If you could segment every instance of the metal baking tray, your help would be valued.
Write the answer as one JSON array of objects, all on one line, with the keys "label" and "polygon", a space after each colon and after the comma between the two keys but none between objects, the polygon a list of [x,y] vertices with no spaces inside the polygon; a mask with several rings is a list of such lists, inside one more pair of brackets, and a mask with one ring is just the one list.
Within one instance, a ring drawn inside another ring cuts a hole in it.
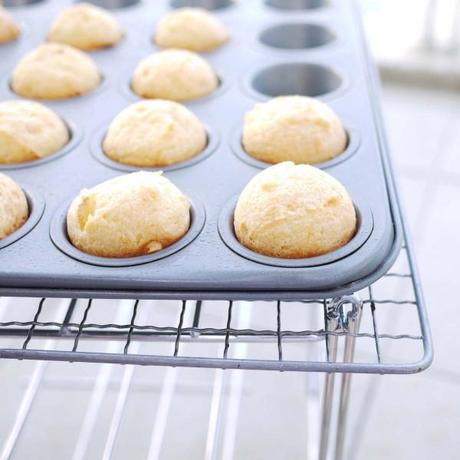
[{"label": "metal baking tray", "polygon": [[[177,0],[169,1],[97,0],[97,4],[110,7],[127,34],[117,47],[90,53],[105,77],[102,86],[87,95],[63,101],[43,101],[64,118],[72,133],[72,141],[58,154],[32,163],[13,166],[0,166],[0,170],[15,179],[26,191],[32,211],[31,220],[25,227],[0,243],[0,294],[14,295],[222,299],[306,299],[347,294],[363,288],[382,276],[392,264],[400,250],[401,223],[378,104],[374,69],[369,59],[357,8],[352,0],[247,0],[233,3],[229,0]],[[110,122],[124,107],[140,99],[130,91],[130,77],[139,60],[156,51],[152,38],[157,23],[170,8],[187,5],[202,6],[211,9],[232,33],[230,42],[218,50],[204,55],[218,73],[221,85],[213,95],[185,104],[207,125],[209,142],[206,151],[190,161],[163,169],[168,177],[189,196],[193,204],[192,227],[185,238],[172,246],[153,255],[129,259],[103,259],[82,254],[68,242],[64,226],[65,212],[70,201],[81,189],[137,169],[112,162],[101,152],[101,141]],[[354,201],[360,222],[357,234],[347,246],[325,256],[299,260],[282,260],[261,256],[241,247],[232,232],[232,215],[236,198],[248,181],[266,165],[252,159],[241,149],[240,138],[244,114],[257,102],[284,94],[301,94],[323,99],[339,114],[349,134],[349,143],[345,153],[333,160],[318,166],[337,178],[346,186]],[[42,42],[54,16],[71,2],[55,0],[35,1],[28,5],[21,0],[19,6],[9,9],[24,31],[18,41],[0,47],[1,100],[17,98],[8,85],[11,72],[19,58]]]}]

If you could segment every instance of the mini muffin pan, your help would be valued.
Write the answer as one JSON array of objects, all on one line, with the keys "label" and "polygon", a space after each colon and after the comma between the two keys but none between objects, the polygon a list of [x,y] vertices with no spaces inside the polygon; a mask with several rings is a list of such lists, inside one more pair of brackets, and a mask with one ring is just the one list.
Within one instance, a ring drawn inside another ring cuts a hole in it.
[{"label": "mini muffin pan", "polygon": [[[31,213],[25,225],[0,243],[0,295],[15,295],[221,299],[305,299],[349,294],[367,286],[384,274],[396,258],[401,244],[400,217],[378,104],[375,72],[369,60],[358,15],[352,0],[154,0],[96,0],[96,4],[109,8],[123,26],[126,34],[118,46],[90,53],[104,77],[103,84],[91,93],[73,99],[42,102],[60,115],[67,124],[72,135],[70,143],[57,154],[36,162],[18,165],[0,166],[0,170],[16,180],[27,192]],[[207,97],[184,104],[202,120],[208,132],[208,145],[202,153],[189,161],[164,168],[164,174],[189,197],[192,205],[190,230],[179,242],[154,254],[131,259],[106,259],[82,253],[68,241],[64,217],[70,202],[80,191],[121,174],[142,169],[116,163],[104,155],[101,144],[111,120],[128,105],[140,99],[129,89],[132,73],[141,59],[158,50],[151,40],[158,22],[170,9],[183,6],[200,6],[210,10],[231,30],[231,40],[217,51],[202,54],[216,71],[221,81],[220,89]],[[240,144],[244,115],[254,104],[276,96],[294,94],[316,97],[328,103],[341,119],[348,133],[348,146],[343,154],[330,161],[316,165],[341,181],[349,191],[356,208],[359,222],[355,235],[346,246],[323,256],[297,260],[277,259],[257,254],[242,246],[235,237],[232,223],[236,198],[250,179],[268,165],[247,155]],[[1,100],[16,99],[8,83],[12,70],[19,59],[42,42],[55,15],[72,2],[56,0],[7,0],[6,6],[25,32],[17,41],[0,47],[0,65],[5,81],[0,90]]]}]

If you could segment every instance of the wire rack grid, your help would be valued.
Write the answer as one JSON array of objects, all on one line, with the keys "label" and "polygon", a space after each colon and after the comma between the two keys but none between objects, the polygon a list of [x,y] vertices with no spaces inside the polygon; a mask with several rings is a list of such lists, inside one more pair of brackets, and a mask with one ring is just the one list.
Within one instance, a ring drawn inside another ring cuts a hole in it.
[{"label": "wire rack grid", "polygon": [[[432,357],[431,343],[424,306],[405,246],[393,270],[389,272],[379,283],[353,296],[337,299],[297,302],[248,302],[156,301],[152,307],[152,301],[102,301],[94,299],[21,299],[23,305],[15,298],[15,309],[0,308],[0,338],[17,339],[12,341],[0,340],[0,358],[151,365],[311,372],[410,373],[421,371],[430,364]],[[356,346],[362,359],[349,362],[332,357],[329,349],[332,338],[345,346],[350,339]],[[290,348],[306,347],[311,341],[324,342],[324,353],[315,361],[294,359]],[[239,357],[232,353],[234,343],[264,343],[266,351],[262,355]],[[181,352],[184,344],[212,344],[215,356],[209,356],[207,349],[200,354],[198,346],[191,354]],[[98,350],[94,340],[119,342],[119,346],[109,352]],[[419,357],[400,360],[402,344],[409,344]],[[383,355],[392,343],[398,343],[398,361]],[[406,315],[406,331],[400,323],[397,329],[391,328],[394,315]],[[364,325],[359,331],[355,324],[362,316]],[[162,315],[155,317],[155,308],[164,310]],[[262,315],[262,321],[248,321],[258,315]],[[171,347],[154,347],[165,342]],[[141,343],[148,343],[149,347],[139,347]],[[53,339],[53,345],[49,348],[49,339]]]}]

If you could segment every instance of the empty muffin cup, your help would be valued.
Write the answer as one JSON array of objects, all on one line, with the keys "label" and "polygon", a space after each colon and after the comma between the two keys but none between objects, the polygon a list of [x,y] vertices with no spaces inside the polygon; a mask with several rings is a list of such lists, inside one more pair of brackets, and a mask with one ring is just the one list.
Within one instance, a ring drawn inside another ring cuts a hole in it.
[{"label": "empty muffin cup", "polygon": [[251,250],[241,244],[236,236],[234,228],[234,211],[239,197],[233,197],[224,207],[220,215],[218,222],[218,230],[222,240],[230,249],[239,255],[247,259],[264,265],[288,268],[299,268],[314,267],[328,264],[335,262],[348,256],[355,252],[363,246],[372,234],[374,224],[372,212],[368,205],[361,201],[354,203],[357,220],[356,232],[350,241],[340,248],[326,254],[314,257],[293,259],[279,258],[264,255]]},{"label": "empty muffin cup", "polygon": [[85,1],[99,7],[106,9],[117,9],[129,7],[138,4],[140,0],[83,0]]},{"label": "empty muffin cup", "polygon": [[260,94],[269,97],[274,97],[286,95],[299,95],[313,97],[323,96],[336,91],[342,86],[343,82],[342,78],[332,69],[320,64],[295,62],[297,63],[288,63],[278,64],[261,69],[251,78],[250,82],[251,88]]},{"label": "empty muffin cup", "polygon": [[265,0],[265,4],[272,7],[285,10],[307,10],[319,8],[323,7],[327,5],[327,0]]},{"label": "empty muffin cup", "polygon": [[259,40],[265,45],[274,48],[286,50],[298,50],[315,48],[326,45],[334,41],[335,37],[334,33],[326,27],[318,24],[308,23],[287,23],[272,26],[264,30],[260,35]]},{"label": "empty muffin cup", "polygon": [[3,2],[3,6],[8,8],[11,7],[21,7],[35,4],[43,2],[45,0],[4,0]]},{"label": "empty muffin cup", "polygon": [[22,238],[35,228],[42,216],[45,208],[45,200],[37,191],[27,186],[22,188],[25,194],[28,206],[29,215],[24,224],[11,234],[0,240],[0,249],[7,247]]},{"label": "empty muffin cup", "polygon": [[165,248],[153,253],[136,257],[114,258],[95,256],[84,252],[75,247],[70,240],[67,231],[67,213],[72,200],[66,201],[56,212],[50,224],[50,237],[56,247],[68,256],[74,259],[90,265],[109,267],[121,267],[141,265],[156,261],[169,256],[181,250],[193,242],[200,233],[204,226],[206,218],[205,208],[201,202],[187,194],[189,200],[191,205],[190,210],[190,227],[183,237]]},{"label": "empty muffin cup", "polygon": [[172,8],[193,7],[201,8],[209,10],[217,10],[221,9],[226,8],[234,4],[234,0],[171,0],[170,4]]}]

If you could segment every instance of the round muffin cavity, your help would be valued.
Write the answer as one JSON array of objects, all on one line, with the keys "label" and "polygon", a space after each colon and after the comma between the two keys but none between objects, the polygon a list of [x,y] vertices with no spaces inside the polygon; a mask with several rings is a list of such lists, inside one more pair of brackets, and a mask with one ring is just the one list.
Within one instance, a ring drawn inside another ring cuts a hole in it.
[{"label": "round muffin cavity", "polygon": [[163,18],[158,27],[155,36],[155,41],[158,46],[164,48],[178,48],[198,52],[206,52],[214,50],[226,42],[229,38],[229,34],[221,22],[203,8],[180,8],[169,13]]},{"label": "round muffin cavity", "polygon": [[35,99],[64,99],[79,96],[89,92],[97,87],[101,81],[101,75],[92,59],[84,53],[70,46],[56,43],[44,43],[21,59],[14,70],[11,81],[12,90],[23,97]]},{"label": "round muffin cavity", "polygon": [[132,89],[139,96],[145,98],[151,98],[166,99],[176,101],[184,101],[196,99],[209,95],[217,88],[219,82],[215,73],[208,63],[198,55],[190,51],[173,49],[152,54],[141,62],[134,71],[132,82]]},{"label": "round muffin cavity", "polygon": [[118,258],[140,256],[156,252],[171,245],[185,235],[190,226],[190,202],[177,187],[159,173],[142,171],[111,179],[92,188],[83,190],[72,202],[67,215],[67,233],[72,244],[83,252],[96,256]]},{"label": "round muffin cavity", "polygon": [[37,160],[55,153],[69,142],[69,132],[66,125],[59,116],[42,104],[30,101],[11,100],[0,103],[0,164],[17,164]]},{"label": "round muffin cavity", "polygon": [[79,49],[89,51],[112,46],[118,43],[123,36],[122,29],[113,15],[101,8],[87,3],[81,3],[65,9],[59,14],[49,30],[47,37],[48,41],[63,43]]},{"label": "round muffin cavity", "polygon": [[284,162],[266,169],[255,176],[243,190],[238,200],[234,215],[234,229],[237,237],[241,244],[258,253],[272,257],[293,259],[314,257],[331,252],[343,246],[354,236],[358,224],[354,206],[345,188],[335,179],[327,173],[308,165],[296,165],[291,162]]},{"label": "round muffin cavity", "polygon": [[161,100],[150,100],[136,103],[123,110],[112,122],[103,143],[103,150],[106,155],[117,162],[134,166],[155,167],[172,165],[191,158],[199,153],[206,147],[207,139],[205,128],[197,117],[189,110],[176,102]]},{"label": "round muffin cavity", "polygon": [[9,13],[2,7],[0,5],[0,44],[7,43],[12,41],[16,39],[20,34],[20,30]]},{"label": "round muffin cavity", "polygon": [[9,177],[1,173],[0,174],[0,240],[8,236],[17,230],[26,222],[29,213],[27,200],[25,195],[21,188]]},{"label": "round muffin cavity", "polygon": [[316,164],[330,160],[343,152],[347,145],[347,134],[339,118],[331,108],[321,101],[303,96],[283,96],[272,99],[265,103],[256,104],[252,110],[246,113],[244,123],[242,142],[244,150],[254,158],[269,163],[277,163],[285,161],[292,161],[298,164]]}]

